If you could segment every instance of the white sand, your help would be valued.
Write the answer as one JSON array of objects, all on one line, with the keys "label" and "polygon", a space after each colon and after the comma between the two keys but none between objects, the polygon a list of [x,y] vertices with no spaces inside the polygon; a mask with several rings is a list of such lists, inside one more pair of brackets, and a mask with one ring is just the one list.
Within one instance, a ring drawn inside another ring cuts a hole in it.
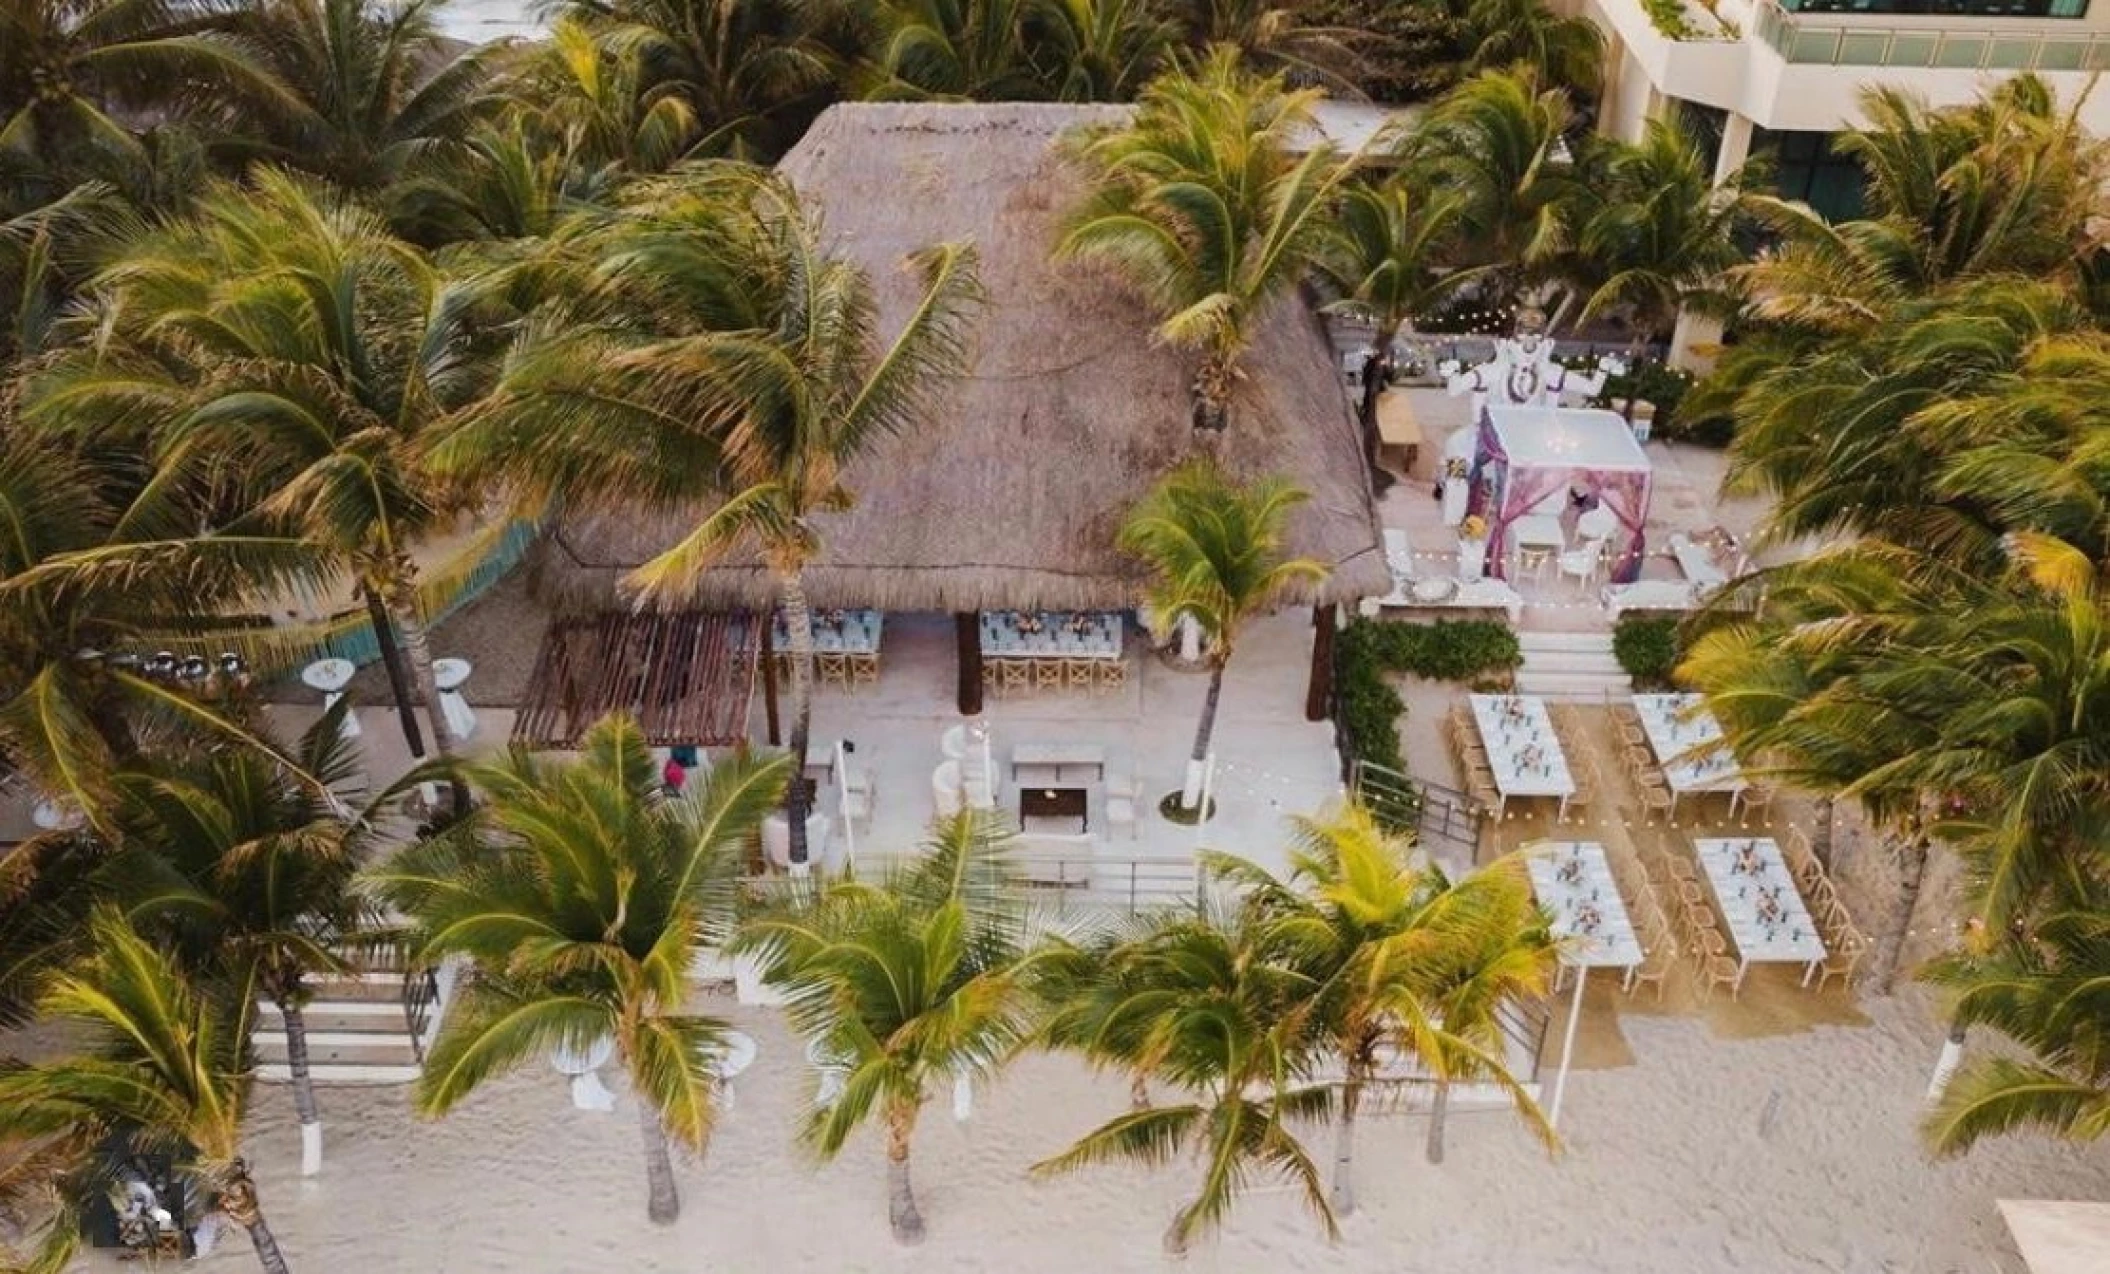
[{"label": "white sand", "polygon": [[[1183,1268],[1199,1271],[1592,1271],[1679,1274],[1705,1270],[1970,1272],[2021,1268],[1993,1207],[1996,1197],[2110,1198],[2110,1145],[2083,1152],[2024,1137],[1991,1144],[1961,1163],[1929,1164],[1911,1127],[1939,1035],[1917,990],[1866,1005],[1874,1024],[1756,1040],[1714,1039],[1700,1018],[1623,1016],[1636,1066],[1574,1075],[1566,1105],[1570,1152],[1551,1163],[1508,1117],[1475,1113],[1454,1118],[1447,1163],[1434,1169],[1421,1160],[1424,1121],[1408,1116],[1371,1120],[1361,1144],[1363,1208],[1330,1248],[1286,1193],[1272,1189],[1243,1199],[1222,1238],[1199,1245]],[[637,1129],[627,1094],[614,1116],[573,1111],[559,1077],[539,1067],[500,1083],[443,1122],[414,1123],[402,1088],[324,1090],[330,1139],[324,1176],[300,1182],[289,1094],[261,1087],[251,1143],[266,1207],[296,1272],[380,1274],[698,1271],[1140,1271],[1166,1268],[1158,1236],[1192,1176],[1191,1164],[1152,1173],[1117,1167],[1040,1185],[1023,1179],[1027,1164],[1125,1105],[1125,1085],[1095,1080],[1070,1059],[1028,1057],[956,1127],[945,1096],[930,1106],[916,1146],[919,1193],[931,1235],[922,1250],[898,1250],[888,1237],[878,1143],[866,1136],[835,1164],[815,1167],[790,1140],[800,1089],[794,1043],[775,1015],[712,1000],[755,1032],[763,1046],[704,1162],[680,1168],[684,1215],[670,1230],[647,1224]],[[230,1269],[252,1263],[245,1245],[213,1260]],[[1324,1132],[1308,1139],[1324,1161]]]}]

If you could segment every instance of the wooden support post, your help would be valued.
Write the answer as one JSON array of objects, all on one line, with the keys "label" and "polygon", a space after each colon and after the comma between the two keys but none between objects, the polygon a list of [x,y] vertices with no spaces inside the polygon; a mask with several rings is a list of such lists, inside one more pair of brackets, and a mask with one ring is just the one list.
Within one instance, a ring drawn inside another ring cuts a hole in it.
[{"label": "wooden support post", "polygon": [[1306,720],[1316,722],[1328,717],[1333,681],[1333,668],[1336,628],[1336,609],[1331,603],[1314,606],[1312,652],[1305,709]]},{"label": "wooden support post", "polygon": [[980,715],[983,707],[983,690],[979,616],[974,612],[955,613],[958,682],[957,687],[957,708],[963,716]]},{"label": "wooden support post", "polygon": [[761,671],[763,679],[767,740],[771,747],[781,747],[778,691],[773,633],[774,623],[773,615],[766,611],[759,614]]}]

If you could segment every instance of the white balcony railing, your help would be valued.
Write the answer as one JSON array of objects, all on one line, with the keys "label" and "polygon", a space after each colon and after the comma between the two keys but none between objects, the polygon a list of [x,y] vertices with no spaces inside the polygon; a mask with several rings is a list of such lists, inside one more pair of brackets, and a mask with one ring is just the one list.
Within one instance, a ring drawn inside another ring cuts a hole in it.
[{"label": "white balcony railing", "polygon": [[1785,12],[1772,0],[1761,0],[1757,7],[1756,34],[1791,64],[1867,66],[1985,71],[2059,71],[2090,72],[2110,68],[2110,35],[2037,30],[2003,31],[1987,23],[1969,27],[1885,27],[1842,23],[1833,17]]}]

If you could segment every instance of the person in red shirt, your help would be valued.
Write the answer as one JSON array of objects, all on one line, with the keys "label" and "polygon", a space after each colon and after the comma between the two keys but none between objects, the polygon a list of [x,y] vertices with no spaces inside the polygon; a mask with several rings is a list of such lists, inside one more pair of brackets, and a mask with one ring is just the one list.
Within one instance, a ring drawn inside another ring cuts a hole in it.
[{"label": "person in red shirt", "polygon": [[668,794],[674,796],[681,795],[686,781],[687,771],[678,758],[670,755],[663,770],[663,781]]}]

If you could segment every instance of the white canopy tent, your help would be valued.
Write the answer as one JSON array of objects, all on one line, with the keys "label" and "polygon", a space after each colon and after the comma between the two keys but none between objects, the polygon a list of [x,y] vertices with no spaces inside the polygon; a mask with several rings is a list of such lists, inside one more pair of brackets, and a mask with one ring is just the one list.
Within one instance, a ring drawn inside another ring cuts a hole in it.
[{"label": "white canopy tent", "polygon": [[1998,1205],[2032,1274],[2099,1274],[2110,1267],[2110,1203],[2024,1200],[1998,1200]]},{"label": "white canopy tent", "polygon": [[[1609,547],[1614,582],[1626,582],[1638,576],[1644,545],[1643,536],[1652,485],[1652,466],[1625,419],[1610,411],[1492,404],[1485,409],[1476,435],[1469,509],[1487,519],[1491,543],[1501,547],[1511,526],[1524,517],[1558,515],[1572,490],[1592,497],[1617,520],[1618,528]],[[1499,572],[1502,555],[1498,546],[1494,561]]]}]

